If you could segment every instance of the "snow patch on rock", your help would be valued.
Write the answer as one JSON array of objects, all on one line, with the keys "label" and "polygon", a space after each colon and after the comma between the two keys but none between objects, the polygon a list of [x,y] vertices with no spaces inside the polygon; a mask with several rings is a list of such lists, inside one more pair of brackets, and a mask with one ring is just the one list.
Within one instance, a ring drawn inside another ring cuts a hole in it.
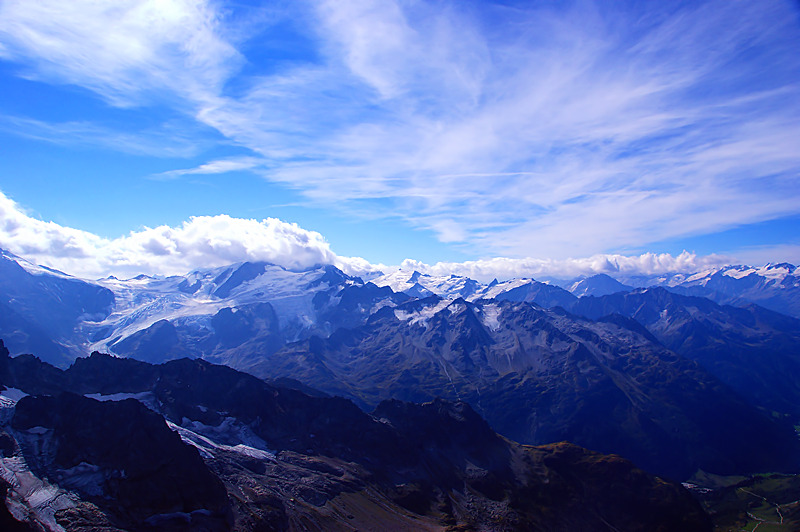
[{"label": "snow patch on rock", "polygon": [[447,300],[440,300],[437,304],[425,307],[419,310],[411,312],[407,312],[402,310],[395,310],[394,314],[397,319],[401,321],[407,321],[409,325],[415,325],[426,326],[428,320],[441,311],[448,307],[451,302]]},{"label": "snow patch on rock", "polygon": [[483,324],[492,331],[496,331],[500,329],[500,323],[499,318],[502,313],[502,310],[498,304],[488,304],[482,306],[480,318]]}]

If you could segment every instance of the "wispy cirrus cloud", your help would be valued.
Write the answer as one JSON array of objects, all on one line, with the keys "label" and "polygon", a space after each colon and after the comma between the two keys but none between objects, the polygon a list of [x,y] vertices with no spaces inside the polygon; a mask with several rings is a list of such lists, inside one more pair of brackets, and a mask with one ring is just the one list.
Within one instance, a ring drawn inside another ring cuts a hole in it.
[{"label": "wispy cirrus cloud", "polygon": [[243,156],[211,161],[193,168],[172,170],[150,176],[155,179],[172,179],[187,175],[209,175],[218,174],[236,171],[251,170],[264,164],[264,160],[260,158],[249,156]]},{"label": "wispy cirrus cloud", "polygon": [[0,33],[4,43],[3,56],[12,59],[24,58],[28,67],[23,74],[32,78],[78,85],[93,90],[114,105],[126,107],[143,103],[153,98],[161,100],[165,90],[202,99],[219,91],[221,86],[240,65],[241,57],[235,48],[220,36],[221,13],[205,2],[190,0],[162,0],[99,2],[84,0],[74,2],[7,0],[0,5]]},{"label": "wispy cirrus cloud", "polygon": [[125,131],[88,121],[49,122],[18,116],[0,115],[0,130],[27,138],[63,146],[80,147],[104,147],[111,150],[131,154],[158,157],[178,157],[182,158],[196,156],[201,152],[203,144],[210,145],[208,141],[200,141],[191,135],[193,129],[171,124],[164,124],[157,128],[135,131]]},{"label": "wispy cirrus cloud", "polygon": [[[295,118],[290,142],[284,142],[270,118],[227,122],[227,134],[252,146],[273,146],[271,155],[287,159],[269,176],[302,189],[314,200],[369,210],[370,200],[390,200],[392,213],[436,232],[444,242],[466,242],[486,253],[564,257],[611,250],[634,249],[670,238],[710,232],[798,212],[799,195],[800,104],[795,96],[800,62],[789,54],[789,35],[799,36],[787,4],[707,3],[659,13],[644,22],[645,13],[605,13],[600,10],[518,10],[504,20],[502,36],[471,18],[425,4],[338,3],[321,4],[319,31],[331,59],[326,69],[302,72],[284,80],[266,79],[249,94],[246,107],[269,110],[280,105],[310,101],[324,107]],[[331,87],[350,90],[351,98],[337,100],[339,120],[319,136],[311,122],[334,102],[320,94]],[[237,115],[222,108],[214,110],[229,119]]]},{"label": "wispy cirrus cloud", "polygon": [[357,215],[398,216],[478,255],[570,257],[643,248],[659,241],[700,234],[798,213],[800,202],[800,59],[795,50],[800,34],[797,10],[790,2],[709,1],[683,4],[624,5],[595,2],[540,4],[356,1],[297,3],[287,7],[287,17],[298,20],[302,42],[316,51],[316,57],[283,62],[278,70],[247,74],[242,65],[270,63],[271,57],[260,55],[258,36],[250,34],[247,46],[236,35],[232,5],[187,1],[70,5],[8,1],[0,7],[1,56],[26,63],[30,77],[86,86],[116,106],[140,105],[157,96],[255,154],[253,160],[214,160],[193,170],[175,170],[170,176],[252,168],[269,179],[302,191],[310,202]]}]

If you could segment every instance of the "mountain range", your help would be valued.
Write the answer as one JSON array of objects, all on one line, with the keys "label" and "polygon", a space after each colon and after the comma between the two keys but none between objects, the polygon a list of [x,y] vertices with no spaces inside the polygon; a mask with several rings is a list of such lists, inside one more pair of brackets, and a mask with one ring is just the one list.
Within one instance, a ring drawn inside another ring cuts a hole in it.
[{"label": "mountain range", "polygon": [[800,391],[795,377],[800,363],[800,322],[792,312],[798,289],[796,267],[782,263],[761,268],[735,267],[649,278],[597,276],[562,281],[521,279],[483,283],[456,275],[441,277],[400,270],[365,282],[328,265],[295,271],[266,263],[241,263],[169,277],[138,276],[131,279],[83,280],[33,264],[4,251],[0,259],[0,335],[12,353],[32,353],[61,369],[92,350],[157,364],[186,357],[229,366],[300,391],[344,396],[368,413],[388,399],[425,403],[439,398],[469,404],[496,432],[527,445],[566,440],[602,452],[620,454],[651,472],[682,481],[699,470],[720,474],[745,474],[768,470],[795,471],[800,463],[795,426],[800,420]]},{"label": "mountain range", "polygon": [[576,279],[564,279],[550,278],[545,283],[530,279],[513,279],[501,282],[494,281],[486,285],[465,277],[455,276],[433,276],[414,271],[398,271],[375,278],[371,281],[380,286],[389,286],[396,292],[403,292],[418,298],[433,294],[446,298],[461,297],[470,300],[481,298],[506,298],[517,301],[527,300],[549,308],[556,305],[567,307],[578,297],[589,296],[602,296],[620,292],[628,292],[636,288],[661,287],[679,294],[705,297],[718,303],[742,306],[753,303],[777,312],[800,318],[800,267],[784,262],[757,267],[739,265],[712,268],[691,274],[677,273],[654,275],[632,275],[620,271],[612,275],[602,273]]}]

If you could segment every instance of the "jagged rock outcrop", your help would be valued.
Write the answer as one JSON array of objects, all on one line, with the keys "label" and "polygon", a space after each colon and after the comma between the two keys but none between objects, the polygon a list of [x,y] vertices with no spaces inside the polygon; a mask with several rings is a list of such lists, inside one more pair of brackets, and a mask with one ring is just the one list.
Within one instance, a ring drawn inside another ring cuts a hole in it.
[{"label": "jagged rock outcrop", "polygon": [[[196,449],[184,444],[177,433],[169,429],[163,418],[134,399],[102,402],[64,391],[56,396],[26,396],[17,403],[10,426],[20,445],[26,463],[37,476],[48,478],[64,489],[75,490],[85,500],[100,508],[114,526],[125,529],[138,528],[183,528],[183,524],[209,530],[227,530],[229,509],[226,491],[221,481],[209,471]],[[68,528],[69,519],[61,519],[62,526]]]}]

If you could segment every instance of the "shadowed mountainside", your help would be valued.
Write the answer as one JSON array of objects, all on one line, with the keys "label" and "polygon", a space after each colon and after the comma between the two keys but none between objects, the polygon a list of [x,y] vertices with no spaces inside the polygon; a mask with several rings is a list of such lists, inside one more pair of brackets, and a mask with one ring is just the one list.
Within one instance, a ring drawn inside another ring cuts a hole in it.
[{"label": "shadowed mountainside", "polygon": [[[650,476],[622,458],[594,453],[566,443],[537,447],[522,446],[498,436],[467,403],[439,400],[422,405],[393,401],[381,403],[371,416],[344,399],[317,397],[271,385],[230,368],[184,359],[158,365],[94,354],[63,372],[32,357],[9,358],[5,349],[0,357],[0,378],[8,389],[3,394],[3,468],[18,467],[13,478],[40,479],[42,495],[50,496],[50,515],[13,488],[7,496],[16,512],[28,507],[28,518],[40,523],[48,517],[70,529],[188,530],[198,526],[210,530],[261,530],[338,529],[386,527],[399,530],[485,529],[490,530],[598,530],[608,526],[626,530],[711,530],[707,517],[681,486]],[[224,486],[225,504],[221,505],[220,486]]]}]

